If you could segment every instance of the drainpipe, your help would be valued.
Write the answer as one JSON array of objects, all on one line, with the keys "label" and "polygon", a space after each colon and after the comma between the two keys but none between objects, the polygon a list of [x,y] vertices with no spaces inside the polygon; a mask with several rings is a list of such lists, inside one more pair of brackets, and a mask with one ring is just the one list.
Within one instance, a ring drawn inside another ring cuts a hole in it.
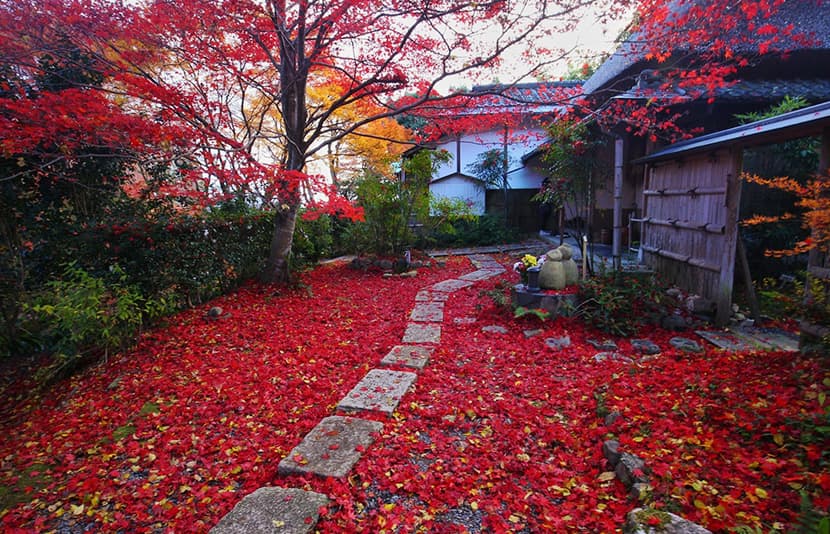
[{"label": "drainpipe", "polygon": [[615,137],[614,164],[614,186],[613,209],[613,223],[612,252],[613,268],[620,271],[621,265],[622,225],[622,203],[623,189],[624,167],[624,139],[621,137]]}]

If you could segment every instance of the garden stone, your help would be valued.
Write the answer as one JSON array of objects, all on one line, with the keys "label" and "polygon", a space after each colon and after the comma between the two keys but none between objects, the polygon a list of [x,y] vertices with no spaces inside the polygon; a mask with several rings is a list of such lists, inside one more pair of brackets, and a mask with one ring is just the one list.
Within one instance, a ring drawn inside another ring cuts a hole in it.
[{"label": "garden stone", "polygon": [[502,326],[498,325],[489,325],[483,327],[482,330],[483,332],[490,333],[504,334],[508,333],[508,329]]},{"label": "garden stone", "polygon": [[608,427],[612,426],[616,422],[622,419],[623,417],[621,413],[616,411],[612,411],[604,417],[604,425]]},{"label": "garden stone", "polygon": [[430,347],[414,345],[399,345],[392,348],[388,354],[381,360],[381,365],[399,365],[419,369],[423,369],[428,362],[430,357],[434,350],[434,347]]},{"label": "garden stone", "polygon": [[278,465],[279,475],[306,474],[315,474],[321,476],[339,478],[346,476],[361,456],[361,450],[374,442],[373,434],[379,433],[383,427],[383,423],[345,416],[329,416],[320,421],[287,456]]},{"label": "garden stone", "polygon": [[685,320],[682,316],[675,314],[671,314],[661,317],[660,323],[661,327],[667,330],[685,330],[688,326]]},{"label": "garden stone", "polygon": [[449,297],[449,293],[437,291],[421,290],[416,295],[415,300],[420,302],[421,301],[430,301],[443,302],[447,301]]},{"label": "garden stone", "polygon": [[403,343],[413,343],[417,344],[422,343],[428,343],[432,344],[440,342],[441,332],[441,326],[437,324],[427,323],[409,323],[402,339]]},{"label": "garden stone", "polygon": [[444,317],[443,311],[444,309],[444,302],[419,302],[414,307],[410,315],[410,320],[417,322],[442,322]]},{"label": "garden stone", "polygon": [[617,352],[608,351],[598,353],[593,356],[593,360],[596,362],[603,362],[608,360],[613,361],[620,361],[626,363],[633,363],[633,359],[629,357]]},{"label": "garden stone", "polygon": [[473,285],[473,282],[467,280],[449,279],[435,284],[430,288],[435,291],[453,292]]},{"label": "garden stone", "polygon": [[461,325],[466,325],[473,324],[477,322],[477,318],[473,317],[457,317],[453,319],[454,324]]},{"label": "garden stone", "polygon": [[653,355],[661,353],[661,348],[655,343],[649,339],[632,339],[631,342],[632,348],[639,353],[647,355]]},{"label": "garden stone", "polygon": [[525,337],[529,339],[530,338],[540,335],[543,331],[544,330],[538,329],[531,329],[527,330],[524,330],[523,333]]},{"label": "garden stone", "polygon": [[603,443],[602,450],[604,456],[608,461],[612,467],[616,467],[620,460],[621,454],[619,450],[620,443],[616,440],[608,440]]},{"label": "garden stone", "polygon": [[473,282],[485,280],[501,274],[504,271],[491,270],[479,269],[479,270],[463,275],[459,277],[460,280],[471,281]]},{"label": "garden stone", "polygon": [[392,261],[387,259],[379,260],[377,264],[380,269],[385,270],[392,270],[394,266],[393,262]]},{"label": "garden stone", "polygon": [[[628,513],[623,530],[624,534],[711,534],[711,531],[693,522],[686,520],[681,517],[669,512],[637,508]],[[649,517],[656,517],[662,520],[658,526],[651,526],[646,523]]]},{"label": "garden stone", "polygon": [[597,349],[601,351],[614,351],[618,349],[617,344],[612,340],[606,339],[608,340],[599,341],[591,339],[587,339],[586,341]]},{"label": "garden stone", "polygon": [[564,336],[560,337],[551,337],[546,339],[545,342],[546,346],[554,350],[558,351],[571,346],[571,340],[569,336]]},{"label": "garden stone", "polygon": [[674,347],[679,350],[686,352],[697,353],[703,352],[702,347],[695,341],[687,338],[681,337],[675,337],[670,339],[669,343]]},{"label": "garden stone", "polygon": [[340,410],[356,410],[377,411],[390,414],[394,411],[403,396],[417,377],[416,373],[408,372],[376,369],[372,369],[367,374],[339,403],[337,407]]},{"label": "garden stone", "polygon": [[641,482],[646,482],[645,469],[645,461],[633,454],[622,452],[615,468],[615,472],[619,480],[624,484],[626,488],[630,488],[634,483]]},{"label": "garden stone", "polygon": [[245,497],[209,531],[212,534],[303,534],[313,531],[319,518],[319,509],[327,505],[330,499],[319,493],[297,489],[272,487],[262,487]]}]

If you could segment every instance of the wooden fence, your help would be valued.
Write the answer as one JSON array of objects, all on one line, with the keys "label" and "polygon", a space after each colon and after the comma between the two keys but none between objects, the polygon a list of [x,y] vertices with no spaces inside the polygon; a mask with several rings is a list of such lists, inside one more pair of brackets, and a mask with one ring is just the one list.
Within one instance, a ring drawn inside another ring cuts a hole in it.
[{"label": "wooden fence", "polygon": [[713,301],[717,304],[719,318],[728,317],[731,301],[737,238],[737,219],[740,200],[740,183],[738,176],[741,163],[740,153],[726,149],[713,153],[700,154],[681,160],[672,160],[649,166],[644,188],[641,247],[644,253],[644,261],[673,283]]}]

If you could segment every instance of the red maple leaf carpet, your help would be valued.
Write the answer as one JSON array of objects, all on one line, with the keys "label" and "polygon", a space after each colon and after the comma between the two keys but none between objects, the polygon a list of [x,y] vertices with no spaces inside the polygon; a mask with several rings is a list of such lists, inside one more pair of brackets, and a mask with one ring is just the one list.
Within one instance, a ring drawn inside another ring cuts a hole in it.
[{"label": "red maple leaf carpet", "polygon": [[[261,486],[295,487],[322,492],[332,499],[316,527],[319,532],[612,532],[619,529],[627,512],[636,507],[601,455],[601,443],[610,436],[647,462],[653,504],[718,531],[739,525],[783,529],[797,520],[802,492],[812,497],[814,508],[827,511],[830,501],[826,425],[830,373],[821,359],[776,352],[729,353],[707,346],[704,354],[685,354],[669,347],[670,333],[655,329],[642,333],[665,349],[656,359],[634,363],[592,360],[596,350],[585,340],[606,337],[573,318],[536,323],[531,316],[518,321],[498,309],[484,292],[515,276],[512,272],[452,293],[446,305],[441,342],[392,416],[361,414],[384,422],[384,430],[345,479],[277,476],[276,465],[394,345],[399,344],[419,289],[474,270],[466,257],[452,257],[443,268],[421,269],[415,278],[384,278],[376,271],[354,271],[341,264],[321,267],[303,275],[304,288],[279,292],[255,285],[168,319],[168,326],[146,333],[135,348],[40,395],[33,394],[31,381],[4,383],[0,451],[0,524],[6,532],[206,532],[243,497]],[[573,345],[558,352],[546,346],[545,338],[569,335]],[[607,428],[599,414],[617,410],[623,417]],[[221,306],[227,315],[215,320],[205,319],[208,306]],[[627,339],[616,339],[623,353],[631,348]],[[482,329],[493,325],[506,327],[507,333]],[[526,329],[542,329],[530,338]]]}]

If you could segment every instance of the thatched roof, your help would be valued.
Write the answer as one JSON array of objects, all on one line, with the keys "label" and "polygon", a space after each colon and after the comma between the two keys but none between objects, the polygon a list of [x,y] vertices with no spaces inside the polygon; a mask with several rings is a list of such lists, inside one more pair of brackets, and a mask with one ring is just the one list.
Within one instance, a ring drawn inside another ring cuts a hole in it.
[{"label": "thatched roof", "polygon": [[[826,0],[786,0],[765,22],[781,29],[793,25],[795,36],[808,37],[809,45],[803,44],[800,40],[787,36],[781,36],[781,42],[776,44],[777,48],[784,50],[791,56],[806,52],[826,52],[830,59],[830,2]],[[599,67],[592,77],[583,84],[584,94],[591,95],[606,91],[624,92],[631,88],[639,74],[646,68],[653,67],[653,63],[644,58],[643,34],[634,34],[630,39],[622,44],[612,56]],[[756,34],[745,30],[735,29],[733,35],[727,35],[735,51],[747,55],[758,55],[758,44],[764,40]],[[814,65],[817,78],[830,78],[830,65]],[[719,2],[723,0],[691,0],[697,2]],[[678,1],[678,5],[689,5]]]}]

